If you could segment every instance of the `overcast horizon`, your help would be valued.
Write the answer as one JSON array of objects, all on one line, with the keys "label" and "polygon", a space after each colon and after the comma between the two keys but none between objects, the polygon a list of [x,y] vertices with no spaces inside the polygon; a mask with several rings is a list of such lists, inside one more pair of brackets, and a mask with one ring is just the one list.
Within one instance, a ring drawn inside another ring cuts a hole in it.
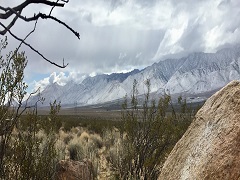
[{"label": "overcast horizon", "polygon": [[[150,0],[146,1],[142,0],[90,0],[86,1],[80,0],[71,0],[62,8],[55,8],[52,15],[60,19],[80,33],[80,41],[64,27],[53,21],[49,20],[39,20],[36,31],[27,41],[30,43],[48,58],[56,62],[61,64],[63,57],[69,65],[64,69],[58,68],[46,62],[28,48],[23,46],[21,50],[25,51],[28,58],[28,65],[25,72],[25,80],[29,85],[29,92],[38,87],[44,87],[50,83],[57,82],[64,85],[67,81],[72,80],[79,82],[88,75],[93,75],[101,73],[124,72],[130,71],[134,69],[141,69],[154,63],[167,58],[177,58],[185,56],[193,52],[209,52],[213,53],[220,49],[239,43],[240,37],[240,19],[238,18],[240,14],[240,0],[216,0],[212,1],[204,0],[199,1],[191,0],[182,1],[174,0]],[[34,23],[25,23],[19,20],[11,31],[23,38],[32,30]],[[28,17],[40,11],[48,13],[50,9],[37,5],[27,9],[22,13]],[[18,42],[9,37],[9,51],[17,47]],[[18,3],[16,0],[12,2],[4,2],[8,7]]]}]

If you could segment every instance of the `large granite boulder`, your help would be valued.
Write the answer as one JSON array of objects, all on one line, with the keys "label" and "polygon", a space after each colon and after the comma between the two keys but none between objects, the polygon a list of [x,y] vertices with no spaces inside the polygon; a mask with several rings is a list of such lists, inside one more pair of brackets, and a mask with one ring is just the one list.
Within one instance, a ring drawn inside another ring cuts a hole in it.
[{"label": "large granite boulder", "polygon": [[233,81],[209,98],[201,109],[197,113],[194,120],[184,135],[175,146],[164,164],[162,171],[159,177],[159,180],[230,180],[240,180],[240,81]]}]

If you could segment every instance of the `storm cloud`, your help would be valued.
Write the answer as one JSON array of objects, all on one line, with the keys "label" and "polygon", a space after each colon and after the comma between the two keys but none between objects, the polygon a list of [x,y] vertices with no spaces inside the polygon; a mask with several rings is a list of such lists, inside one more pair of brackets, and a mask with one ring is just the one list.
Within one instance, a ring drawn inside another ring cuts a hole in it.
[{"label": "storm cloud", "polygon": [[[47,57],[59,63],[64,59],[70,65],[63,70],[50,65],[26,47],[22,48],[27,52],[29,62],[26,71],[26,81],[33,82],[33,73],[45,74],[46,78],[51,77],[51,82],[54,82],[54,77],[60,81],[61,77],[71,79],[71,75],[79,74],[79,77],[89,74],[120,72],[131,70],[135,68],[143,68],[155,62],[171,57],[181,57],[195,51],[214,52],[223,47],[239,43],[240,39],[240,1],[238,0],[216,0],[212,1],[206,0],[187,0],[185,1],[173,0],[90,0],[86,1],[80,0],[72,0],[63,8],[57,8],[53,10],[53,15],[64,21],[81,34],[81,39],[79,40],[70,32],[65,28],[55,22],[40,20],[37,25],[37,30],[27,41],[35,47]],[[23,37],[31,30],[34,24],[29,24],[19,21],[13,29],[16,34]],[[30,15],[39,11],[49,12],[49,8],[34,6],[30,9],[26,9],[25,14]],[[15,46],[16,42],[10,39],[11,48]],[[50,82],[45,80],[46,84]],[[59,74],[61,72],[66,74]]]}]

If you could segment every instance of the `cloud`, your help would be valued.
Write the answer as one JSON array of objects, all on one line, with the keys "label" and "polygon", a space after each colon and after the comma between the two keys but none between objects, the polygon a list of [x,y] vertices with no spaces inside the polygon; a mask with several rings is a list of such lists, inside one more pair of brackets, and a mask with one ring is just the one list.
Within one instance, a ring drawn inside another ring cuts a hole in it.
[{"label": "cloud", "polygon": [[231,0],[223,0],[219,3],[218,7],[219,9],[224,10],[230,6],[231,2]]},{"label": "cloud", "polygon": [[85,20],[90,23],[92,22],[92,14],[90,12],[84,11],[80,14],[82,14],[82,19]]},{"label": "cloud", "polygon": [[81,83],[88,75],[76,72],[72,72],[68,74],[67,74],[63,72],[58,73],[54,72],[50,74],[49,77],[43,78],[42,80],[36,81],[34,81],[29,85],[34,88],[33,89],[32,93],[33,92],[39,89],[40,87],[40,91],[44,90],[46,87],[47,86],[56,83],[61,86],[63,86],[67,84],[68,82],[72,81],[76,83]]},{"label": "cloud", "polygon": [[48,79],[49,79],[49,84],[57,83],[62,86],[66,84],[70,77],[69,76],[67,77],[64,72],[60,72],[58,75],[56,72],[53,72]]},{"label": "cloud", "polygon": [[127,53],[120,53],[119,56],[118,60],[119,58],[120,60],[126,58],[127,57]]},{"label": "cloud", "polygon": [[[173,0],[171,5],[174,5],[174,9],[172,17],[170,21],[172,22],[166,30],[163,38],[156,53],[154,58],[155,60],[160,59],[166,58],[166,55],[170,54],[174,55],[175,54],[181,53],[181,55],[187,55],[187,54],[195,51],[214,52],[218,50],[219,48],[228,44],[234,44],[239,43],[240,38],[239,37],[240,20],[234,18],[240,15],[239,7],[240,3],[236,0],[210,1],[197,1],[189,0],[186,4],[186,2]],[[210,6],[212,10],[208,10]]]},{"label": "cloud", "polygon": [[143,52],[138,52],[140,53],[137,53],[135,57],[137,58],[135,59],[139,59],[141,57],[142,53]]},{"label": "cloud", "polygon": [[42,91],[42,89],[43,91],[48,84],[49,86],[49,77],[47,78],[45,78],[39,81],[35,81],[35,80],[28,85],[29,87],[33,87],[32,88],[29,93],[36,92],[38,90]]},{"label": "cloud", "polygon": [[[41,58],[26,47],[23,48],[28,56],[28,66],[26,70],[26,77],[30,76],[35,73],[52,75],[50,82],[62,82],[66,83],[70,74],[74,74],[76,79],[79,77],[75,74],[96,74],[101,73],[121,72],[137,68],[142,68],[160,60],[170,57],[180,57],[196,51],[215,52],[220,48],[239,43],[240,39],[240,17],[240,0],[217,0],[213,1],[205,0],[198,1],[194,0],[178,1],[180,0],[104,0],[81,0],[77,1],[71,1],[63,8],[55,8],[52,15],[57,17],[79,32],[81,36],[80,42],[71,32],[56,22],[40,20],[34,33],[27,41],[51,60],[61,64],[63,59],[70,65],[63,70],[50,65]],[[19,21],[13,29],[14,32],[23,38],[33,27],[33,24],[29,24]],[[34,6],[25,10],[24,14],[29,15],[39,11],[39,6]],[[16,41],[9,39],[11,48],[16,47]],[[44,12],[48,12],[49,8],[40,7]],[[41,83],[49,82],[48,78]],[[60,71],[66,75],[60,75]],[[56,71],[56,75],[51,73]]]}]

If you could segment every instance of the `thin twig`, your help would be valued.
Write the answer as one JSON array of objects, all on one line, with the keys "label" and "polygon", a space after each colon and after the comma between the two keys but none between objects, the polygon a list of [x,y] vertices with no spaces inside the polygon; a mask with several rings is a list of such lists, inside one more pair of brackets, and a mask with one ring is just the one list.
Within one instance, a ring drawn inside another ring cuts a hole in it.
[{"label": "thin twig", "polygon": [[[50,16],[53,10],[56,6],[53,6],[50,11],[49,14]],[[60,1],[58,0],[55,2],[58,3]]]},{"label": "thin twig", "polygon": [[[7,26],[0,22],[0,26],[2,26],[4,30],[0,30],[0,35],[5,35],[7,32],[20,42],[20,44],[17,49],[16,51],[18,51],[22,44],[24,44],[29,47],[29,48],[35,52],[45,60],[51,64],[52,64],[60,68],[64,68],[69,64],[65,65],[64,62],[64,58],[63,61],[63,65],[56,64],[55,62],[48,59],[41,53],[25,41],[35,30],[36,28],[37,21],[39,18],[46,19],[51,19],[59,23],[65,27],[69,30],[79,39],[80,39],[80,34],[64,22],[55,17],[54,18],[51,14],[52,12],[55,7],[64,7],[65,4],[69,2],[69,0],[56,0],[56,2],[55,2],[48,0],[25,0],[24,2],[17,6],[13,7],[14,8],[0,6],[0,10],[5,12],[4,13],[0,13],[0,19],[8,19],[10,16],[15,15],[15,16]],[[35,24],[33,31],[30,32],[24,39],[20,38],[11,32],[10,30],[14,25],[16,23],[17,19],[21,19],[25,21],[25,22],[36,21]],[[48,6],[52,6],[52,7],[48,15],[42,13],[38,13],[38,14],[31,17],[25,17],[21,15],[23,9],[27,7],[30,4],[43,4]],[[62,3],[59,2],[64,2]]]},{"label": "thin twig", "polygon": [[[36,19],[33,30],[27,34],[27,36],[22,40],[24,41],[35,31],[37,24],[38,21]],[[18,52],[18,51],[23,43],[24,42],[20,42],[19,46],[17,47],[16,52]]]},{"label": "thin twig", "polygon": [[[63,65],[56,64],[56,63],[48,59],[42,54],[37,50],[31,46],[31,45],[27,43],[22,39],[18,37],[9,30],[8,29],[9,34],[15,38],[17,40],[21,42],[25,45],[29,47],[29,48],[35,52],[45,60],[51,64],[52,64],[60,68],[64,68],[67,67],[68,63],[67,65],[64,65],[64,62]],[[0,25],[4,28],[5,28],[7,27],[0,22]]]},{"label": "thin twig", "polygon": [[45,19],[51,19],[59,23],[64,26],[68,29],[74,34],[75,34],[75,37],[76,35],[79,40],[80,38],[80,34],[74,30],[68,25],[64,22],[55,17],[51,16],[52,15],[47,15],[42,13],[38,13],[38,14],[32,17],[28,18],[21,16],[18,17],[20,18],[27,22],[34,21],[40,18]]},{"label": "thin twig", "polygon": [[8,7],[6,8],[2,6],[0,6],[0,10],[5,11],[5,13],[0,13],[0,19],[7,19],[15,13],[11,10],[17,11],[15,12],[21,11],[26,7],[31,4],[42,4],[50,6],[53,6],[64,7],[65,3],[58,3],[46,0],[27,0],[25,1],[19,5],[15,7],[11,8]]}]

